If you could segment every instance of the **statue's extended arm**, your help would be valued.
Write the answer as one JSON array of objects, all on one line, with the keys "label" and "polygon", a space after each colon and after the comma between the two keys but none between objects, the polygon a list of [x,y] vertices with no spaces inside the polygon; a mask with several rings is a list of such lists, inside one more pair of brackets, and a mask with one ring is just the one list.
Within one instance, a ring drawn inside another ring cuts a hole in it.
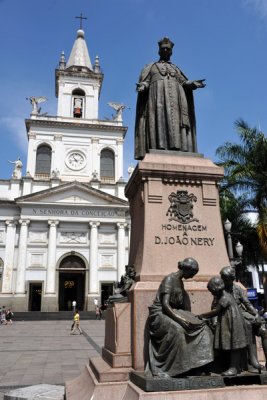
[{"label": "statue's extended arm", "polygon": [[185,82],[184,86],[190,87],[193,90],[200,88],[204,88],[206,86],[205,79],[200,79],[202,80],[194,80]]},{"label": "statue's extended arm", "polygon": [[178,314],[174,312],[174,311],[170,305],[170,294],[168,293],[164,293],[162,299],[162,304],[163,312],[168,315],[168,316],[179,324],[186,330],[193,330],[198,329],[201,325],[201,321],[199,321],[199,325],[194,324],[190,321]]},{"label": "statue's extended arm", "polygon": [[221,312],[223,308],[218,304],[215,308],[210,311],[209,312],[197,315],[200,318],[208,318],[206,319],[212,318],[218,316]]}]

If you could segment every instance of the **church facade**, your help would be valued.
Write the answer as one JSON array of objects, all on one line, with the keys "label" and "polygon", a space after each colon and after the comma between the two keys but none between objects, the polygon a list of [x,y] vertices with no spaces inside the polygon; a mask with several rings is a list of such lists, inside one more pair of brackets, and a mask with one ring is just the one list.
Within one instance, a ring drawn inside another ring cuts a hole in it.
[{"label": "church facade", "polygon": [[67,63],[63,52],[55,76],[55,88],[58,101],[57,116],[41,114],[39,104],[46,98],[38,97],[31,97],[32,111],[29,119],[25,120],[28,139],[28,150],[26,172],[22,175],[22,164],[20,160],[15,161],[13,176],[8,180],[0,180],[0,202],[1,206],[0,225],[0,302],[7,307],[11,307],[16,311],[47,311],[70,310],[72,301],[76,301],[78,310],[92,310],[95,297],[103,304],[108,296],[113,293],[114,284],[124,273],[128,258],[130,235],[130,220],[128,203],[124,196],[125,182],[123,178],[123,144],[127,128],[123,126],[121,108],[117,107],[117,113],[112,120],[99,120],[98,107],[103,77],[97,56],[93,65],[90,58],[83,29],[79,29]]}]

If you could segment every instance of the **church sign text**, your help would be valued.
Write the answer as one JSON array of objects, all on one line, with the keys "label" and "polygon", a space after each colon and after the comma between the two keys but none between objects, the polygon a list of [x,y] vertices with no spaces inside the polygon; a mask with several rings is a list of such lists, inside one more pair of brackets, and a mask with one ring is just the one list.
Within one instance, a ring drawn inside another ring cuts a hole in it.
[{"label": "church sign text", "polygon": [[120,210],[94,210],[78,209],[58,208],[32,208],[32,215],[36,216],[57,217],[86,217],[109,218],[114,218],[112,217],[122,216],[122,213],[125,213]]}]

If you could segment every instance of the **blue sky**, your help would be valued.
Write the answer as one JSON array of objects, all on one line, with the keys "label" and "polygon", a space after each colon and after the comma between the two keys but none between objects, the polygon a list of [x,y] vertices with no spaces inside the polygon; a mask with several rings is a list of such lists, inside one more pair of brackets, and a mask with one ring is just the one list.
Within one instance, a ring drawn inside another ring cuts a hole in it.
[{"label": "blue sky", "polygon": [[1,51],[0,72],[0,179],[10,178],[13,166],[7,162],[21,156],[25,175],[27,140],[24,119],[29,117],[32,108],[25,97],[34,96],[45,96],[50,100],[42,105],[42,111],[56,116],[56,106],[54,73],[62,49],[68,58],[80,23],[75,17],[82,12],[88,19],[83,25],[91,60],[98,54],[105,77],[100,102],[100,118],[111,117],[112,109],[106,105],[108,101],[122,102],[131,108],[124,111],[124,123],[128,128],[124,150],[125,172],[130,164],[136,164],[133,159],[135,110],[136,96],[135,87],[140,71],[144,65],[157,59],[157,41],[166,35],[175,43],[172,60],[191,79],[206,78],[207,88],[195,92],[198,146],[201,153],[215,161],[215,149],[226,141],[237,141],[237,136],[234,129],[234,121],[242,117],[252,126],[257,126],[267,133],[267,46],[267,0],[70,0],[0,0],[0,47]]}]

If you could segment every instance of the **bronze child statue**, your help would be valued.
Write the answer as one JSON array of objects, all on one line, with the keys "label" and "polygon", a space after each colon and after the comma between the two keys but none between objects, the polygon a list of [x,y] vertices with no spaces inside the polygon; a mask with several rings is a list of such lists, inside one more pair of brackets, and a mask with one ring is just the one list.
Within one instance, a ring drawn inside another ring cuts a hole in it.
[{"label": "bronze child statue", "polygon": [[245,321],[239,308],[235,300],[232,295],[224,290],[225,286],[223,280],[219,277],[215,276],[209,280],[207,287],[214,297],[213,309],[209,312],[199,315],[200,318],[211,318],[217,316],[218,318],[215,330],[214,345],[214,349],[228,351],[230,354],[230,364],[228,369],[221,374],[224,376],[234,376],[241,372],[242,368],[242,356],[243,350],[247,347],[248,342],[245,324]]}]

